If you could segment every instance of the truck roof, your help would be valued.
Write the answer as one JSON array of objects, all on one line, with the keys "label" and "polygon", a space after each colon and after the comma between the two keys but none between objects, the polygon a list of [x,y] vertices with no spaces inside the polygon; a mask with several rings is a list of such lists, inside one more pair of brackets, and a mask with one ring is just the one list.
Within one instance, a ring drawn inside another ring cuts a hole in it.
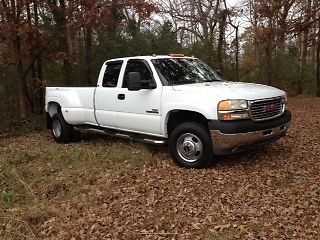
[{"label": "truck roof", "polygon": [[110,59],[105,62],[114,61],[126,60],[135,59],[140,59],[151,60],[156,59],[173,58],[182,58],[197,59],[194,57],[184,56],[180,54],[174,54],[170,55],[155,55],[139,56],[135,56],[119,58],[111,59]]}]

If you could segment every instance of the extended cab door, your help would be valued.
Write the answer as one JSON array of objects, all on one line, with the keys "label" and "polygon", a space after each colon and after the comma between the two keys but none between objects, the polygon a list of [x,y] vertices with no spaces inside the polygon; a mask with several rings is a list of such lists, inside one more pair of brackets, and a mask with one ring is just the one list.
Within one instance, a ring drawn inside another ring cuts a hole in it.
[{"label": "extended cab door", "polygon": [[102,69],[103,79],[99,85],[96,90],[95,97],[95,114],[97,122],[100,126],[111,128],[117,128],[117,112],[118,110],[117,105],[118,101],[117,96],[118,91],[117,87],[121,70],[122,69],[123,61],[111,61],[106,63],[104,74]]},{"label": "extended cab door", "polygon": [[[161,103],[162,85],[156,82],[149,64],[147,61],[140,59],[132,59],[127,61],[122,84],[122,88],[119,88],[117,101],[118,115],[118,129],[154,135],[161,135],[161,129],[160,125],[161,115]],[[143,81],[154,81],[156,87],[153,89],[142,89],[138,91],[129,91],[127,87],[128,75],[129,72],[139,72]]]}]

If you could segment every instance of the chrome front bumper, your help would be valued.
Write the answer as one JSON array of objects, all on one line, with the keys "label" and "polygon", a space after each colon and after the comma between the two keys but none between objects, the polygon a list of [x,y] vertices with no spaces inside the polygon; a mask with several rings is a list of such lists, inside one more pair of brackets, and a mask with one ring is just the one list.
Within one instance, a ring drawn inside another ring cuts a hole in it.
[{"label": "chrome front bumper", "polygon": [[230,134],[226,134],[222,133],[218,130],[210,130],[212,140],[213,142],[214,154],[219,155],[223,155],[235,153],[255,148],[259,146],[267,144],[276,141],[286,133],[289,127],[291,122],[275,127],[268,129],[253,132]]}]

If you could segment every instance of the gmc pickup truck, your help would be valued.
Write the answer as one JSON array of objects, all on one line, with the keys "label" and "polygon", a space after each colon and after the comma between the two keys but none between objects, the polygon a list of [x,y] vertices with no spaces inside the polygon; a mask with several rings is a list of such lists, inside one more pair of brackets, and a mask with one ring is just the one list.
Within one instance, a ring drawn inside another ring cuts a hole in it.
[{"label": "gmc pickup truck", "polygon": [[52,132],[53,138],[59,143],[68,143],[82,130],[92,130],[100,133],[122,137],[155,144],[168,144],[172,157],[178,165],[188,168],[199,168],[207,166],[215,159],[214,155],[222,155],[235,153],[273,142],[285,135],[291,121],[291,113],[287,108],[287,97],[284,91],[268,86],[249,83],[225,81],[213,70],[201,61],[195,58],[177,55],[163,56],[153,55],[114,59],[106,61],[102,66],[98,79],[97,85],[93,87],[46,87],[46,100],[47,126]]}]

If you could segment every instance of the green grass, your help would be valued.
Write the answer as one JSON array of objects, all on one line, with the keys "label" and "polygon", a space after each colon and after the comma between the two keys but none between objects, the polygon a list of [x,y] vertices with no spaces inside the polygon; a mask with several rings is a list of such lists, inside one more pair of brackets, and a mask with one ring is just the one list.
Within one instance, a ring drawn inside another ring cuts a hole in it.
[{"label": "green grass", "polygon": [[46,122],[44,114],[40,115],[38,115],[32,116],[24,120],[21,120],[17,118],[8,116],[1,116],[0,114],[0,139],[2,138],[6,138],[12,136],[17,136],[28,133],[35,132],[43,131],[45,128],[45,122]]},{"label": "green grass", "polygon": [[[103,179],[108,180],[123,176],[129,177],[133,170],[158,160],[153,157],[152,148],[145,145],[136,143],[132,145],[128,142],[116,139],[111,139],[90,135],[82,142],[63,145],[55,143],[48,132],[41,133],[33,133],[18,137],[9,137],[0,139],[0,197],[0,238],[15,239],[33,238],[36,231],[33,226],[48,221],[52,218],[61,218],[64,213],[56,212],[58,205],[65,201],[75,205],[81,200],[77,197],[86,192],[97,182]],[[110,185],[111,192],[117,183],[106,182],[104,183]],[[20,232],[12,230],[19,227]]]}]

